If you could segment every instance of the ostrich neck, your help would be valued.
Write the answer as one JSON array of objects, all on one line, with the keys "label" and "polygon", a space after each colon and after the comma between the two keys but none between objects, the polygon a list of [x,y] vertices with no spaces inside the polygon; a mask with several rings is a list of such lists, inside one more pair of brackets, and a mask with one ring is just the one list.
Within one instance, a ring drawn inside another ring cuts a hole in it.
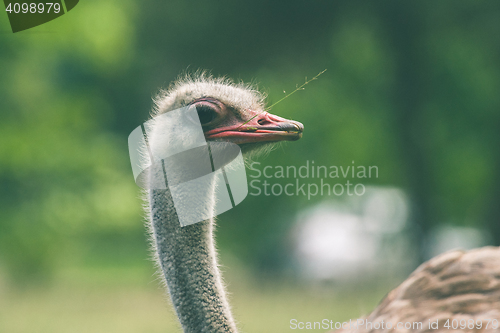
[{"label": "ostrich neck", "polygon": [[184,227],[180,225],[169,190],[150,190],[149,197],[153,234],[158,260],[164,275],[173,304],[184,332],[195,333],[208,332],[212,333],[227,332],[236,333],[237,331],[226,297],[220,273],[217,264],[217,256],[214,243],[213,234],[214,223],[212,219]]}]

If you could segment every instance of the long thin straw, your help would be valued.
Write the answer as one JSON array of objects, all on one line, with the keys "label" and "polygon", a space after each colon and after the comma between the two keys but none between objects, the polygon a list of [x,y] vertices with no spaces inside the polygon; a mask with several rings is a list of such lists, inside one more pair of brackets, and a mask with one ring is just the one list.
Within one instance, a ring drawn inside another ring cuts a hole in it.
[{"label": "long thin straw", "polygon": [[239,126],[238,125],[237,129],[249,122],[263,112],[269,111],[269,110],[277,104],[289,97],[296,92],[300,90],[304,90],[304,86],[317,79],[320,75],[324,73],[327,69],[325,69],[309,80],[307,80],[307,76],[305,83],[298,87],[293,91],[268,107],[263,110]]}]

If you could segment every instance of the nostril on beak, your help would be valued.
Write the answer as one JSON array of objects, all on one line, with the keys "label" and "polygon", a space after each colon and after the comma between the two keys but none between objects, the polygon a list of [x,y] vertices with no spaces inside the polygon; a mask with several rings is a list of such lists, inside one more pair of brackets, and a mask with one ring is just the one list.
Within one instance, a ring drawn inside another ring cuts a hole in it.
[{"label": "nostril on beak", "polygon": [[258,122],[259,125],[265,125],[267,123],[265,119],[259,119]]}]

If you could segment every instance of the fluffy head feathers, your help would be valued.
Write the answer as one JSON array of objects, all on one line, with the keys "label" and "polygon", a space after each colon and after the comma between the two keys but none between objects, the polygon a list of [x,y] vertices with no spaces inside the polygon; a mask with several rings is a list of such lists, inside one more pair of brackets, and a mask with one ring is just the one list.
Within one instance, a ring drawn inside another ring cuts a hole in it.
[{"label": "fluffy head feathers", "polygon": [[203,72],[181,77],[171,84],[168,89],[161,89],[153,100],[155,104],[152,114],[153,117],[160,114],[183,107],[200,98],[207,97],[211,97],[220,101],[226,105],[240,111],[249,110],[263,110],[265,95],[257,90],[251,85],[243,83],[236,83],[230,79],[223,77],[216,78]]}]

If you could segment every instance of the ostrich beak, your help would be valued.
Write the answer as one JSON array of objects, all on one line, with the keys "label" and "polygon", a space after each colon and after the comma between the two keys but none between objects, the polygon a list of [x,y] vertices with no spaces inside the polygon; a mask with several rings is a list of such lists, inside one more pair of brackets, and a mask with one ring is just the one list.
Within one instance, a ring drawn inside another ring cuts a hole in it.
[{"label": "ostrich beak", "polygon": [[236,124],[224,127],[221,127],[205,132],[206,139],[223,139],[238,144],[265,142],[288,141],[294,141],[301,138],[304,127],[302,123],[296,121],[290,120],[265,112],[258,112],[248,110],[250,120],[241,120]]}]

